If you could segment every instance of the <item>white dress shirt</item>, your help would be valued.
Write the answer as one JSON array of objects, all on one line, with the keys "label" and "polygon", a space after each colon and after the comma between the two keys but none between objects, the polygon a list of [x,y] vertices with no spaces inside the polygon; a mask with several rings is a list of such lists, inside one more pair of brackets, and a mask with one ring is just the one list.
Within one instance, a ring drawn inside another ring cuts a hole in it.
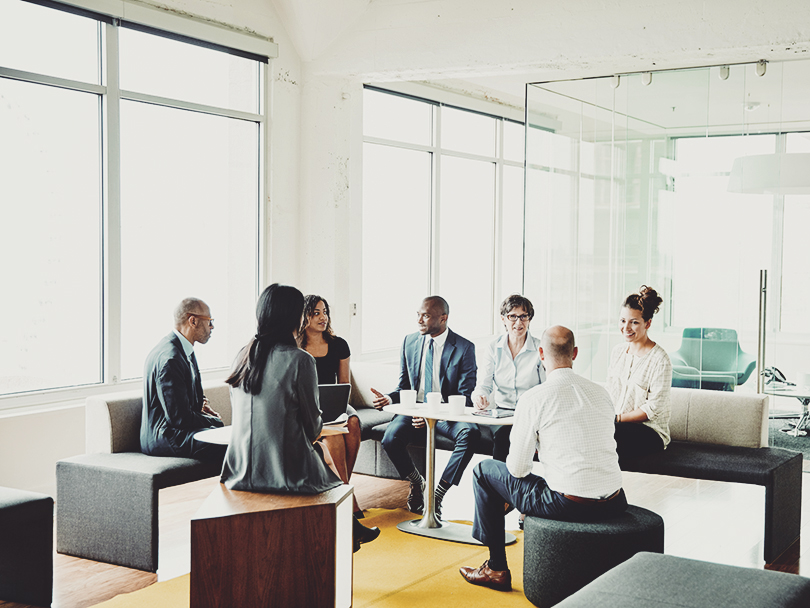
[{"label": "white dress shirt", "polygon": [[431,338],[433,339],[433,392],[441,392],[441,384],[439,372],[442,352],[447,339],[448,333],[447,329],[439,335],[433,338],[430,334],[423,335],[422,351],[419,375],[420,380],[417,395],[417,401],[421,402],[425,401],[424,385],[426,357]]},{"label": "white dress shirt", "polygon": [[606,498],[621,487],[622,479],[614,437],[614,421],[613,406],[609,395],[604,388],[576,374],[569,368],[559,368],[548,373],[546,381],[526,392],[521,399],[516,410],[509,454],[506,461],[507,468],[513,476],[523,478],[531,472],[534,453],[537,448],[539,461],[544,465],[544,478],[551,490],[586,498]]},{"label": "white dress shirt", "polygon": [[654,429],[661,438],[666,447],[670,441],[669,424],[671,413],[670,394],[672,379],[672,367],[667,352],[657,344],[648,352],[640,357],[627,353],[627,345],[623,343],[616,346],[612,351],[608,373],[607,388],[613,401],[615,414],[626,413],[638,408],[642,409],[649,419],[642,423]]},{"label": "white dress shirt", "polygon": [[513,359],[508,345],[508,332],[490,344],[478,370],[478,382],[472,394],[473,399],[478,395],[487,397],[491,408],[515,409],[518,400],[527,390],[543,382],[546,376],[539,354],[540,339],[534,338],[527,330],[526,339],[522,348]]}]

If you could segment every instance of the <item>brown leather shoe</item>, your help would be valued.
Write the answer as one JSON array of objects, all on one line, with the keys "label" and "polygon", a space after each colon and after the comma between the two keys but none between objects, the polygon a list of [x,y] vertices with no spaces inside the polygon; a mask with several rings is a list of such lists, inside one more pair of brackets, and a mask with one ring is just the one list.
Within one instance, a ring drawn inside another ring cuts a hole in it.
[{"label": "brown leather shoe", "polygon": [[488,587],[500,591],[511,591],[511,574],[509,570],[501,571],[494,571],[489,568],[489,564],[487,559],[479,568],[461,567],[460,572],[465,579],[472,584]]}]

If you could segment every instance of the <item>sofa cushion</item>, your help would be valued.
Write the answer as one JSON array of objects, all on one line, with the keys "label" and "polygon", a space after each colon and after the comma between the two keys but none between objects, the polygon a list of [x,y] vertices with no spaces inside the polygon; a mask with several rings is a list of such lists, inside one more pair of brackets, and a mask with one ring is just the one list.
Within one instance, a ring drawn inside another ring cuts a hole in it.
[{"label": "sofa cushion", "polygon": [[760,448],[754,449],[736,446],[727,446],[675,441],[663,452],[649,455],[634,461],[623,463],[622,470],[690,478],[761,485],[767,485],[774,471],[790,460],[801,457],[800,453],[780,448]]},{"label": "sofa cushion", "polygon": [[57,467],[83,466],[91,468],[120,470],[154,477],[156,488],[161,489],[220,475],[222,465],[188,458],[150,456],[137,452],[124,452],[112,454],[85,454],[61,460],[57,463]]},{"label": "sofa cushion", "polygon": [[[86,398],[85,409],[85,452],[90,453],[99,453],[140,452],[140,428],[143,404],[141,390],[94,396]],[[205,385],[204,391],[210,402],[212,408],[221,415],[223,422],[228,426],[231,422],[231,410],[229,386],[220,382]]]},{"label": "sofa cushion", "polygon": [[364,362],[353,362],[351,368],[351,379],[352,389],[350,397],[350,404],[358,410],[362,407],[372,407],[374,396],[370,389],[374,388],[382,393],[386,394],[396,389],[399,381],[399,365]]},{"label": "sofa cushion", "polygon": [[0,487],[0,526],[6,529],[45,519],[50,521],[53,516],[53,499],[49,496],[43,494],[27,491],[4,487]]},{"label": "sofa cushion", "polygon": [[764,395],[679,388],[672,388],[671,393],[671,409],[670,432],[673,441],[686,441],[698,443],[760,448],[768,445],[768,414],[769,402],[768,397]]},{"label": "sofa cushion", "polygon": [[651,553],[638,553],[634,557],[614,568],[559,604],[557,608],[647,608],[651,606],[689,608],[713,608],[717,606],[732,606],[736,608],[805,607],[810,605],[810,579],[793,574],[725,565]]}]

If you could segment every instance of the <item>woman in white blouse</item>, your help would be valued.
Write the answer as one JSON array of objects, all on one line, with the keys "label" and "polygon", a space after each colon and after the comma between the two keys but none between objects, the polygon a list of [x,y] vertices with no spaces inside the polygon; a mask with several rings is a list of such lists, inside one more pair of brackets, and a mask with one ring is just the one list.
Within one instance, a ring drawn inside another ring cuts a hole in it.
[{"label": "woman in white blouse", "polygon": [[648,331],[654,314],[658,312],[662,299],[653,288],[642,285],[638,293],[631,294],[624,301],[620,317],[620,328],[625,341],[612,350],[608,374],[608,390],[614,404],[616,416],[615,435],[620,463],[664,450],[669,443],[670,393],[672,378],[672,367],[669,357],[662,347],[649,338]]},{"label": "woman in white blouse", "polygon": [[[478,369],[477,384],[471,397],[477,409],[501,408],[514,410],[519,399],[525,391],[541,383],[545,378],[545,371],[539,356],[539,348],[540,340],[530,334],[529,327],[534,314],[533,306],[529,299],[517,294],[513,294],[506,298],[501,305],[500,314],[507,333],[491,343]],[[491,426],[494,442],[493,459],[505,462],[509,451],[511,425]]]}]

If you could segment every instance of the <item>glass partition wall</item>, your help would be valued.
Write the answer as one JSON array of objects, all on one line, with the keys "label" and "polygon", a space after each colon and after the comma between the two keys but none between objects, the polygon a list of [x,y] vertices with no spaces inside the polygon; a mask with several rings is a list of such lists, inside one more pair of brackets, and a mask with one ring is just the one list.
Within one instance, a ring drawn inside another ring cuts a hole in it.
[{"label": "glass partition wall", "polygon": [[[757,391],[755,363],[758,346],[760,269],[768,270],[765,366],[776,366],[794,382],[810,369],[810,316],[804,313],[810,292],[810,266],[804,241],[810,222],[810,158],[810,147],[810,61],[733,65],[526,85],[525,293],[536,305],[538,325],[564,324],[576,332],[579,349],[576,371],[599,382],[605,380],[611,348],[623,341],[617,324],[623,299],[642,285],[653,286],[665,299],[648,332],[670,354],[674,367],[673,385],[716,390]],[[789,178],[786,169],[777,170],[773,185],[757,187],[758,161],[784,157],[784,152],[802,161],[804,181],[784,188]]]}]

